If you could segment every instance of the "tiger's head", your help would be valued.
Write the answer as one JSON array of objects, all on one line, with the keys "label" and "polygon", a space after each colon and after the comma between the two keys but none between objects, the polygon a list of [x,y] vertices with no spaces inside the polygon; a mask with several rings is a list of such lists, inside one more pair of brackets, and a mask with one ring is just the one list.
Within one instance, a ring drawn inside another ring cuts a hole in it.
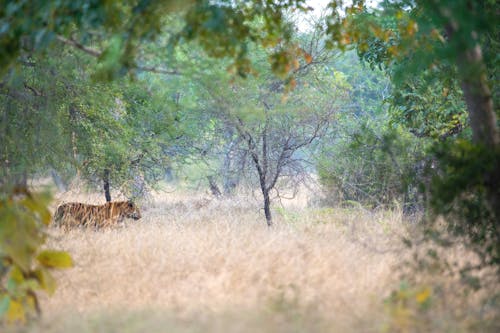
[{"label": "tiger's head", "polygon": [[139,209],[135,203],[133,201],[129,200],[130,201],[125,201],[121,203],[122,209],[122,214],[128,218],[133,218],[131,219],[137,220],[141,218],[141,214]]}]

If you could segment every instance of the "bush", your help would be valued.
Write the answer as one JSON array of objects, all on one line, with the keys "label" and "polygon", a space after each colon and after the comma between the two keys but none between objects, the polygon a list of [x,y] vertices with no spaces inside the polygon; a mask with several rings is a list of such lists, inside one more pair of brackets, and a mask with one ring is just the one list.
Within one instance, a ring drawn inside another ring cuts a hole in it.
[{"label": "bush", "polygon": [[499,174],[500,166],[500,151],[495,151],[490,148],[475,145],[465,140],[456,140],[437,145],[434,149],[438,162],[437,169],[432,181],[430,202],[433,213],[428,225],[429,230],[434,231],[430,234],[435,238],[442,239],[450,236],[439,233],[435,227],[438,215],[446,216],[447,224],[447,230],[453,238],[457,238],[463,241],[481,257],[481,264],[479,268],[483,266],[493,266],[500,270],[500,230],[498,222],[500,218],[499,200],[500,196],[500,178]]},{"label": "bush", "polygon": [[357,129],[352,131],[348,129],[336,134],[332,144],[324,148],[317,163],[317,168],[321,183],[332,198],[339,203],[356,201],[368,206],[391,206],[395,204],[402,205],[405,212],[413,211],[422,205],[422,199],[418,189],[419,183],[423,181],[425,164],[423,142],[397,128],[373,122],[364,124]]}]

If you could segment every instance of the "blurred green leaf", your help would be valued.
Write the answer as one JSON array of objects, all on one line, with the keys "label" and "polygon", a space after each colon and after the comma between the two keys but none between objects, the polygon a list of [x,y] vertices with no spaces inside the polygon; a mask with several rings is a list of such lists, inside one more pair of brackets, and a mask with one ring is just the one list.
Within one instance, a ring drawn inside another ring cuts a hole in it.
[{"label": "blurred green leaf", "polygon": [[[10,193],[0,193],[0,250],[0,258],[1,262],[0,269],[0,321],[8,323],[25,323],[28,316],[39,312],[36,290],[45,289],[49,295],[55,291],[55,281],[47,268],[64,268],[72,266],[71,257],[66,252],[49,250],[39,252],[40,247],[44,244],[46,235],[44,230],[50,218],[50,213],[47,206],[50,202],[50,195],[46,193],[30,193],[26,188],[16,188]],[[36,258],[43,267],[33,270],[33,260]]]},{"label": "blurred green leaf", "polygon": [[25,323],[26,321],[26,312],[22,304],[16,300],[11,299],[9,304],[9,308],[6,314],[6,316],[7,322],[12,324],[15,323]]},{"label": "blurred green leaf", "polygon": [[1,295],[0,304],[0,318],[4,316],[4,315],[8,310],[10,306],[10,297],[7,295]]},{"label": "blurred green leaf", "polygon": [[37,257],[38,262],[44,266],[48,267],[57,268],[69,268],[73,266],[73,262],[70,255],[66,252],[62,251],[48,250],[43,250]]},{"label": "blurred green leaf", "polygon": [[43,268],[41,268],[36,270],[35,269],[34,273],[40,283],[41,287],[45,290],[46,290],[49,295],[51,295],[55,292],[57,284],[54,278],[51,274],[50,272]]}]

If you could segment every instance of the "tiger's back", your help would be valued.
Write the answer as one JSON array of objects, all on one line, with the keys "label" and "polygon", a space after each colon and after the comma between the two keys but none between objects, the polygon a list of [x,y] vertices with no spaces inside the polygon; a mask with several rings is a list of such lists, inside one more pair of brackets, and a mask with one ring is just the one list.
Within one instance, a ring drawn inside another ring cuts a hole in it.
[{"label": "tiger's back", "polygon": [[98,228],[115,226],[121,222],[126,218],[130,218],[137,220],[141,218],[140,212],[137,206],[131,201],[118,201],[116,202],[108,202],[103,205],[93,205],[81,203],[65,203],[60,205],[57,209],[54,215],[54,225],[58,227],[64,227],[68,228],[77,227],[89,227]]}]

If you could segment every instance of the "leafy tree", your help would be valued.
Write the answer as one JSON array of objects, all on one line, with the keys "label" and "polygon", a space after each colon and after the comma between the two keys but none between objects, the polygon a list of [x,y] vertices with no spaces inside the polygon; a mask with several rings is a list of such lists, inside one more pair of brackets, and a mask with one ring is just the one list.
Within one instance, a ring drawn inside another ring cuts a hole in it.
[{"label": "leafy tree", "polygon": [[[497,68],[491,67],[495,61],[483,59],[482,45],[495,46],[489,40],[498,34],[498,28],[496,24],[498,17],[498,6],[497,2],[453,1],[389,1],[383,2],[383,10],[370,12],[357,2],[351,9],[347,18],[332,21],[328,29],[340,46],[345,46],[356,42],[361,52],[384,44],[382,52],[375,52],[375,61],[382,64],[394,64],[395,75],[401,77],[405,73],[413,73],[434,68],[447,68],[451,67],[456,69],[456,77],[462,89],[469,119],[474,143],[483,145],[497,152],[498,142],[498,130],[491,91],[491,84],[495,80]],[[483,185],[488,189],[491,207],[499,207],[497,167],[484,175]],[[490,50],[486,55],[493,56]]]},{"label": "leafy tree", "polygon": [[436,74],[429,71],[424,71],[421,75],[406,79],[402,82],[397,82],[393,90],[392,96],[388,100],[390,107],[389,111],[393,123],[401,124],[417,137],[427,137],[437,140],[443,140],[451,136],[457,137],[459,135],[463,137],[470,137],[469,123],[462,94],[457,82],[452,76],[440,75],[444,79],[436,78]]},{"label": "leafy tree", "polygon": [[[370,63],[386,68],[396,86],[392,99],[394,122],[410,127],[415,134],[433,137],[442,140],[448,138],[445,143],[436,142],[435,149],[434,177],[431,188],[431,202],[434,213],[447,214],[450,220],[448,227],[453,235],[465,238],[466,242],[481,254],[484,264],[494,264],[498,266],[500,235],[498,224],[500,201],[500,149],[497,118],[494,103],[498,104],[495,86],[498,82],[498,44],[495,39],[498,35],[498,3],[494,1],[440,1],[422,0],[418,1],[384,1],[379,9],[373,10],[365,7],[360,0],[349,7],[344,17],[334,10],[329,22],[329,30],[334,44],[346,48],[355,45],[361,56]],[[434,229],[429,234],[437,235]]]},{"label": "leafy tree", "polygon": [[[348,95],[348,88],[344,76],[335,74],[318,66],[311,66],[306,62],[296,64],[295,80],[296,88],[287,92],[286,82],[272,77],[269,67],[261,60],[262,69],[258,79],[248,80],[231,80],[229,74],[219,71],[205,78],[204,91],[205,89],[204,107],[217,121],[214,130],[224,134],[221,140],[230,145],[225,146],[232,151],[238,152],[240,161],[234,166],[252,170],[262,195],[267,224],[272,225],[271,200],[273,192],[279,197],[280,181],[291,180],[292,185],[307,173],[307,168],[304,162],[311,159],[307,156],[307,149],[324,136],[331,123],[335,118],[341,104],[345,102]],[[261,52],[256,51],[257,58],[266,59]],[[230,164],[223,164],[222,167],[229,168]],[[334,96],[329,91],[336,91]]]},{"label": "leafy tree", "polygon": [[[72,176],[76,170],[79,175],[101,186],[104,182],[131,194],[133,180],[138,174],[148,182],[155,180],[165,162],[160,150],[160,145],[168,145],[177,131],[172,122],[176,110],[175,105],[160,101],[164,96],[163,89],[156,87],[153,94],[148,92],[145,81],[104,83],[93,82],[91,77],[94,60],[71,49],[62,48],[49,51],[52,58],[32,57],[30,65],[20,67],[6,76],[1,88],[3,93],[0,97],[5,101],[0,108],[3,120],[2,140],[7,143],[2,149],[2,179],[26,182],[29,177],[51,169]],[[111,200],[108,188],[106,200]],[[129,170],[134,168],[134,175]]]},{"label": "leafy tree", "polygon": [[[140,63],[140,42],[154,40],[159,36],[169,15],[182,12],[185,22],[184,28],[171,38],[170,47],[182,40],[197,40],[209,55],[218,58],[229,57],[234,60],[232,68],[240,75],[248,75],[251,71],[251,65],[248,58],[249,43],[275,47],[270,58],[274,70],[284,75],[293,67],[293,59],[302,52],[293,45],[280,42],[288,40],[292,37],[293,27],[286,19],[284,12],[288,9],[308,10],[304,0],[297,0],[285,2],[267,1],[257,1],[253,2],[224,0],[214,3],[204,0],[182,2],[178,1],[154,2],[129,0],[118,3],[103,4],[98,1],[63,1],[31,4],[17,0],[6,0],[0,12],[1,25],[0,42],[2,49],[0,68],[4,70],[14,64],[23,52],[42,52],[56,41],[72,46],[99,58],[100,64],[96,77],[107,80],[119,77],[128,70],[139,71],[168,72],[168,70],[145,66]],[[102,51],[85,46],[93,37],[92,29],[100,29],[108,42]]]},{"label": "leafy tree", "polygon": [[361,61],[355,51],[345,51],[337,56],[324,66],[343,74],[351,88],[351,97],[350,104],[343,106],[345,116],[351,116],[357,119],[366,118],[370,119],[385,115],[387,111],[386,105],[387,99],[391,97],[393,91],[390,80],[387,76],[385,72],[374,67],[368,67],[365,62]]},{"label": "leafy tree", "polygon": [[56,156],[63,156],[64,145],[59,139],[62,135],[63,130],[58,119],[57,107],[54,109],[54,100],[58,98],[59,91],[55,89],[49,93],[44,88],[43,78],[47,73],[33,63],[22,70],[14,71],[0,83],[0,113],[2,119],[0,137],[3,143],[0,149],[1,153],[0,172],[2,183],[9,181],[20,184],[26,184],[28,176],[35,173],[41,168],[50,168],[58,165]]},{"label": "leafy tree", "polygon": [[391,101],[394,95],[399,93],[399,90],[393,89],[385,71],[380,70],[376,67],[369,68],[366,63],[359,60],[355,52],[347,51],[326,65],[342,73],[351,86],[349,103],[342,105],[338,119],[322,142],[320,153],[316,163],[319,179],[328,196],[326,203],[341,204],[345,202],[354,201],[373,207],[391,207],[395,205],[402,207],[405,212],[413,212],[422,206],[422,197],[418,190],[420,182],[425,181],[424,169],[426,160],[425,154],[429,139],[416,137],[406,131],[397,117],[394,110],[399,105]]},{"label": "leafy tree", "polygon": [[[443,139],[451,135],[455,135],[468,127],[467,115],[462,93],[456,78],[456,69],[452,66],[441,64],[432,64],[432,69],[423,69],[411,75],[404,75],[406,70],[415,66],[414,62],[419,61],[411,57],[397,57],[397,48],[402,39],[398,24],[398,16],[390,13],[383,14],[367,13],[356,14],[356,19],[373,26],[374,33],[365,40],[361,40],[357,49],[359,57],[373,69],[380,68],[390,77],[393,86],[385,100],[390,106],[389,111],[393,123],[401,124],[406,127],[417,137],[430,137],[436,139]],[[415,29],[412,22],[406,22],[406,29]],[[405,16],[403,13],[399,13],[399,17]]]}]

